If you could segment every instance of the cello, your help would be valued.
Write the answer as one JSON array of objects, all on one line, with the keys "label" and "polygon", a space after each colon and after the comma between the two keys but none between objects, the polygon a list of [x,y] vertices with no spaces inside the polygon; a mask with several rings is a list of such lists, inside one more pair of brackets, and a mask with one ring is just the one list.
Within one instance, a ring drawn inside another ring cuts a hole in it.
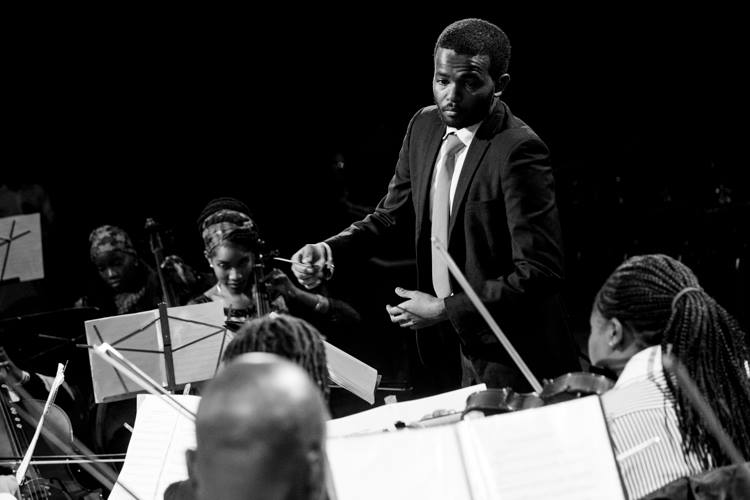
[{"label": "cello", "polygon": [[[20,497],[25,500],[48,499],[56,500],[87,499],[101,498],[100,493],[91,491],[79,483],[65,460],[39,466],[34,459],[66,452],[53,445],[52,440],[45,439],[44,434],[51,434],[71,450],[74,439],[71,423],[67,414],[58,406],[52,403],[45,416],[42,429],[44,433],[35,447],[33,456],[30,462],[19,490]],[[19,464],[26,453],[36,429],[35,424],[42,414],[46,402],[28,397],[23,399],[12,390],[12,386],[6,384],[6,380],[0,378],[0,419],[0,461],[13,464],[17,467],[0,466],[15,474]],[[0,347],[0,354],[4,354],[4,350]]]}]

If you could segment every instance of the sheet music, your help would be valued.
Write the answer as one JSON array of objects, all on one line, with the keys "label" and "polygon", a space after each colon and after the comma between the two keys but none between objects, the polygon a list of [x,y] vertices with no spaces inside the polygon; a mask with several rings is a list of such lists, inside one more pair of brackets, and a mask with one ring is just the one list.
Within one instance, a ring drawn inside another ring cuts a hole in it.
[{"label": "sheet music", "polygon": [[381,406],[355,414],[337,419],[327,421],[327,432],[329,437],[338,437],[347,435],[396,429],[394,425],[397,421],[408,423],[415,422],[434,411],[439,409],[455,411],[462,411],[465,407],[468,396],[475,392],[486,389],[485,383],[424,398]]},{"label": "sheet music", "polygon": [[34,214],[16,215],[0,219],[0,280],[9,280],[17,278],[22,282],[44,278],[44,273],[40,217],[39,212]]},{"label": "sheet music", "polygon": [[626,499],[610,441],[599,397],[590,396],[570,401],[476,420],[464,421],[457,425],[465,451],[475,454],[467,460],[475,466],[468,468],[471,484],[484,484],[491,498],[513,499],[553,498],[557,500],[571,500]]},{"label": "sheet music", "polygon": [[[120,351],[122,355],[137,366],[155,380],[167,384],[164,369],[163,355],[156,352],[133,352],[126,349],[136,349],[148,351],[159,351],[161,342],[157,310],[141,312],[91,320],[84,322],[88,345],[98,345],[104,342],[108,343]],[[101,359],[90,350],[89,357],[91,368],[95,402],[99,403],[126,394],[141,392],[141,387],[120,374],[111,366]]]},{"label": "sheet music", "polygon": [[168,308],[169,323],[175,369],[175,379],[177,385],[203,381],[213,378],[218,368],[223,351],[234,335],[224,327],[225,316],[222,305],[219,301],[202,304]]},{"label": "sheet music", "polygon": [[327,439],[327,450],[333,480],[338,500],[394,500],[401,499],[408,500],[421,499],[472,500],[463,465],[455,426],[447,425],[432,428],[373,434],[355,437]]},{"label": "sheet music", "polygon": [[366,401],[372,405],[374,402],[376,386],[378,371],[338,348],[324,341],[329,377],[337,384],[345,388]]},{"label": "sheet music", "polygon": [[[163,498],[164,490],[173,482],[184,480],[188,477],[185,456],[185,450],[195,447],[195,430],[194,423],[175,411],[158,396],[140,394],[138,398],[138,408],[133,433],[128,448],[125,462],[118,478],[134,493],[142,500]],[[174,395],[180,402],[192,411],[196,411],[200,400],[199,396]],[[132,498],[121,486],[116,485],[108,498],[112,500],[131,500]]]},{"label": "sheet music", "polygon": [[[223,351],[233,334],[224,327],[224,315],[221,303],[211,303],[168,308],[169,324],[175,373],[175,380],[178,385],[201,382],[212,378],[216,371]],[[110,344],[131,362],[155,380],[166,386],[167,382],[159,309],[85,321],[87,344],[94,346],[105,342]],[[141,391],[141,387],[120,374],[91,351],[90,358],[95,400],[97,403],[129,397]]]},{"label": "sheet music", "polygon": [[602,499],[615,500],[626,499],[598,395],[563,403],[429,428],[329,438],[327,444],[332,476],[339,500],[380,500],[384,498],[391,500],[422,498],[451,500],[469,498],[473,500],[512,500],[546,498],[561,500]]}]

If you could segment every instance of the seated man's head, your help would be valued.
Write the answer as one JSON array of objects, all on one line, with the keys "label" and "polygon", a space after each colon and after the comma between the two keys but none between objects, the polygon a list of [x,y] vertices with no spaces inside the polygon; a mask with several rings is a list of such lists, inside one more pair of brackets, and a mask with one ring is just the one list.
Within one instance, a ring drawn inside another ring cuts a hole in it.
[{"label": "seated man's head", "polygon": [[300,318],[285,314],[273,313],[247,321],[237,332],[235,336],[227,346],[223,355],[223,361],[227,362],[240,355],[250,352],[265,352],[277,354],[301,366],[308,374],[320,390],[327,401],[329,393],[328,373],[325,347],[322,336],[316,328],[306,321]]},{"label": "seated man's head", "polygon": [[259,240],[255,225],[249,215],[249,209],[245,204],[233,198],[217,198],[208,203],[198,219],[198,224],[204,244],[204,254],[216,277],[218,284],[234,294],[239,294],[245,292],[251,282],[252,273]]},{"label": "seated man's head", "polygon": [[200,499],[220,498],[229,500],[250,498],[275,499],[319,499],[325,496],[325,425],[327,410],[320,392],[300,367],[280,357],[266,353],[249,353],[234,359],[206,387],[199,406],[196,423],[197,449],[188,451],[188,470],[194,490]]},{"label": "seated man's head", "polygon": [[125,290],[132,284],[136,269],[139,264],[139,259],[131,240],[127,233],[121,228],[110,225],[104,225],[93,230],[89,235],[90,257],[100,277],[113,291],[118,292]]}]

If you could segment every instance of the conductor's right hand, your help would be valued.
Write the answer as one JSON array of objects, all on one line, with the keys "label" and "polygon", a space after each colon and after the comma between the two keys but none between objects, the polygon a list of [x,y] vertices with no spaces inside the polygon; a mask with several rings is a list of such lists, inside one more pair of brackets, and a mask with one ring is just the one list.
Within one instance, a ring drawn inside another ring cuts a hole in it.
[{"label": "conductor's right hand", "polygon": [[323,243],[316,243],[314,244],[307,244],[295,253],[291,259],[294,263],[292,265],[292,270],[296,278],[305,288],[310,289],[317,287],[321,282],[324,276],[324,270],[326,266],[327,252]]}]

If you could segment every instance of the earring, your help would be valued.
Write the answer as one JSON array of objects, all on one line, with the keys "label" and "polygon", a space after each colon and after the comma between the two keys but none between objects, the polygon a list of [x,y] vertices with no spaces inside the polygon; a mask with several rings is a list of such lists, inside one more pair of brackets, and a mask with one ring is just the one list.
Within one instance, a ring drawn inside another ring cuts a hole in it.
[{"label": "earring", "polygon": [[608,346],[611,347],[612,347],[617,343],[613,340],[612,340],[608,342]]}]

